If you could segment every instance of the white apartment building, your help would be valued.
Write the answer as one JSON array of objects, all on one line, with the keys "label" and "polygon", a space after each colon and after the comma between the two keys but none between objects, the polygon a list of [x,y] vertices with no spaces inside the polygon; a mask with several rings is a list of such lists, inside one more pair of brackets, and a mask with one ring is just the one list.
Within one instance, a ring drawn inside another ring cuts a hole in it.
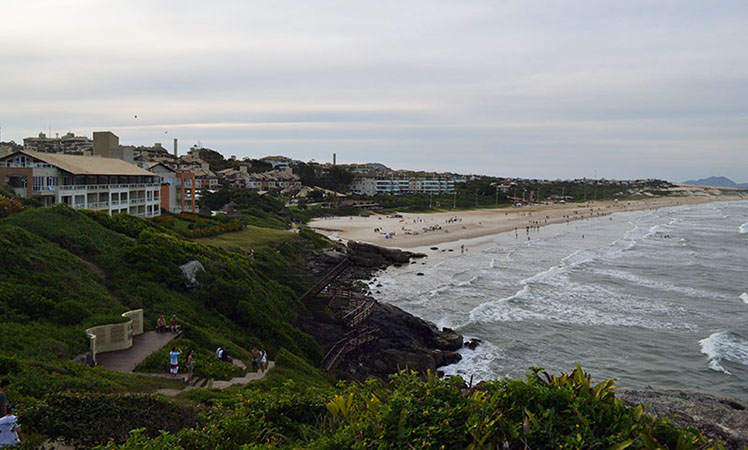
[{"label": "white apartment building", "polygon": [[0,180],[8,184],[22,197],[33,197],[45,205],[64,203],[76,209],[89,209],[103,211],[109,214],[126,213],[142,217],[151,217],[160,215],[160,180],[152,173],[119,159],[34,152],[22,150],[0,158]]},{"label": "white apartment building", "polygon": [[454,180],[446,178],[381,178],[361,177],[355,179],[351,185],[351,193],[359,195],[374,195],[389,194],[393,195],[404,194],[431,194],[454,193]]}]

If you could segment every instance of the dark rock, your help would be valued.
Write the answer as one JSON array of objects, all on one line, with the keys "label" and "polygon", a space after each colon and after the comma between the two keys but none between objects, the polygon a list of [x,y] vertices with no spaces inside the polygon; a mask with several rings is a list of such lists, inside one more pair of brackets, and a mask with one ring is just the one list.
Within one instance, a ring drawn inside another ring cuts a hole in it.
[{"label": "dark rock", "polygon": [[439,250],[438,247],[432,247],[429,249],[434,250]]},{"label": "dark rock", "polygon": [[450,328],[443,328],[442,332],[436,337],[434,341],[434,345],[439,349],[443,350],[454,351],[459,350],[463,345],[463,337]]},{"label": "dark rock", "polygon": [[445,376],[445,372],[442,370],[437,370],[436,373],[439,378],[443,378]]},{"label": "dark rock", "polygon": [[471,338],[470,341],[464,342],[464,346],[472,350],[476,350],[474,349],[482,342],[480,339],[476,338]]},{"label": "dark rock", "polygon": [[416,273],[417,276],[424,276],[424,273],[420,272]]},{"label": "dark rock", "polygon": [[345,253],[341,252],[326,251],[322,253],[323,262],[324,261],[331,264],[336,264],[347,258],[347,256]]},{"label": "dark rock", "polygon": [[437,367],[445,366],[459,362],[463,358],[459,353],[452,351],[445,351],[437,350],[432,353],[435,363]]},{"label": "dark rock", "polygon": [[617,397],[631,406],[642,404],[646,412],[661,418],[669,418],[676,424],[680,426],[691,426],[698,429],[708,437],[724,441],[728,449],[741,449],[744,445],[748,445],[748,414],[746,414],[746,402],[730,398],[699,393],[671,390],[661,390],[655,389],[637,390],[625,388],[620,388],[615,391]]}]

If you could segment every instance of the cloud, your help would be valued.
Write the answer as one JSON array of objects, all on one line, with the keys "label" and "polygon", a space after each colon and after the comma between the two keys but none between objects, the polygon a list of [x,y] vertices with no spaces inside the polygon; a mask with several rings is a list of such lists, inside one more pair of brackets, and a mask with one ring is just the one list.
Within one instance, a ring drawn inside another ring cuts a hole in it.
[{"label": "cloud", "polygon": [[19,140],[51,125],[54,130],[86,133],[106,127],[119,134],[123,143],[144,144],[177,136],[186,144],[199,141],[233,155],[287,154],[302,159],[325,157],[335,151],[343,161],[377,160],[392,166],[525,176],[562,177],[589,176],[595,168],[606,177],[660,176],[678,180],[720,172],[740,178],[748,165],[741,149],[746,149],[748,108],[748,3],[730,0],[718,3],[575,0],[561,2],[491,1],[330,1],[306,2],[226,1],[218,4],[193,1],[34,2],[6,0],[0,39],[0,59],[4,62],[0,84],[0,122],[4,137]]}]

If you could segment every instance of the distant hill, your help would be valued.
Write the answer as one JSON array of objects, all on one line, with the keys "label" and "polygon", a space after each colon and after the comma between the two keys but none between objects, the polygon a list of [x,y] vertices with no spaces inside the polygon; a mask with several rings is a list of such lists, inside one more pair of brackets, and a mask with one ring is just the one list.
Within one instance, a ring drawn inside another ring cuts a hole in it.
[{"label": "distant hill", "polygon": [[685,184],[703,186],[729,187],[740,188],[748,188],[748,183],[739,184],[726,177],[720,176],[713,176],[707,178],[695,180],[690,180],[682,182]]}]

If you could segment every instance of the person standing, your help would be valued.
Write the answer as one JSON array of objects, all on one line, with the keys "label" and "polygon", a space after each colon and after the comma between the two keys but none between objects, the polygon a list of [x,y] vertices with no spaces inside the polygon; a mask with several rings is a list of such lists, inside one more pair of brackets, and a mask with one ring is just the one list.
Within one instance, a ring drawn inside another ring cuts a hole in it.
[{"label": "person standing", "polygon": [[178,358],[182,353],[181,349],[174,346],[169,354],[170,358],[170,373],[175,376],[177,375],[179,367]]},{"label": "person standing", "polygon": [[256,348],[258,347],[253,347],[251,351],[251,363],[255,373],[256,372],[257,372],[259,367],[260,355],[260,351]]},{"label": "person standing", "polygon": [[190,350],[187,355],[186,361],[187,375],[187,382],[188,384],[192,382],[193,373],[194,367],[194,350]]},{"label": "person standing", "polygon": [[264,373],[267,368],[267,352],[263,349],[264,350],[260,350],[260,363],[259,363],[261,371]]}]

